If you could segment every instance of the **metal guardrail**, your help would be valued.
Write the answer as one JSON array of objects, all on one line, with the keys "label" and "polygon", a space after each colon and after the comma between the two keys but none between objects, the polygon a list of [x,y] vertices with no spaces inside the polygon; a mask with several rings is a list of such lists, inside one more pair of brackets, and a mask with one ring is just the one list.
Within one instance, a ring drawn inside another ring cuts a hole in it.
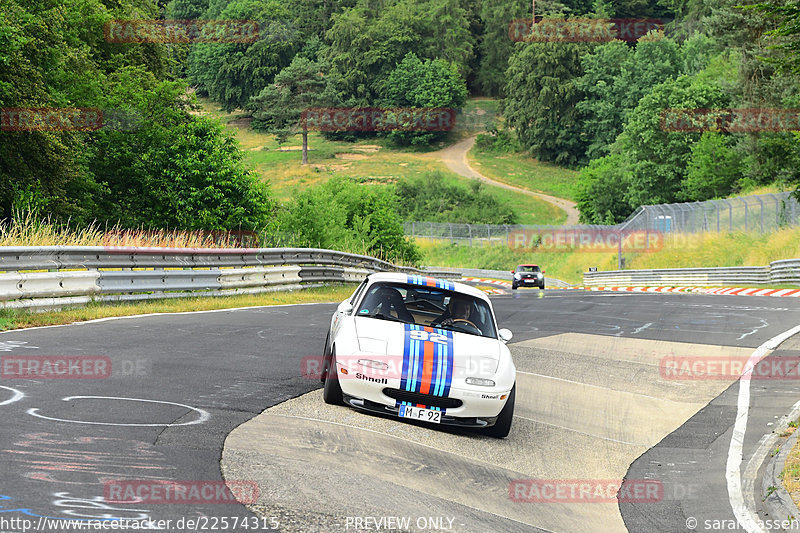
[{"label": "metal guardrail", "polygon": [[51,246],[47,247],[0,247],[0,307],[46,308],[86,304],[92,301],[136,300],[193,296],[216,296],[295,289],[330,282],[358,282],[371,272],[394,271],[423,274],[448,279],[460,279],[460,272],[426,270],[394,265],[376,258],[331,250],[284,248],[260,249],[180,249],[160,248]]},{"label": "metal guardrail", "polygon": [[627,285],[634,286],[657,285],[698,286],[756,284],[800,284],[800,258],[773,262],[768,266],[700,268],[656,269],[627,270],[588,272],[583,273],[584,285],[592,286],[607,285]]}]

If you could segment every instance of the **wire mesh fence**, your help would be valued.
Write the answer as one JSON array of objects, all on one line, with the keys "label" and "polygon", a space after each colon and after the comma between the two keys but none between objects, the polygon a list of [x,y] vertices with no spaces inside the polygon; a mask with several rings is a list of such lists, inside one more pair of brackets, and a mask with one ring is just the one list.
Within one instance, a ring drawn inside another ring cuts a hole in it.
[{"label": "wire mesh fence", "polygon": [[566,226],[467,224],[427,222],[405,222],[404,229],[406,235],[421,238],[470,244],[509,243],[524,231],[564,234],[567,239],[585,232],[623,232],[627,233],[641,231],[665,234],[674,233],[691,234],[713,232],[717,233],[738,232],[768,233],[786,227],[798,225],[800,221],[800,205],[790,192],[737,197],[729,199],[687,203],[664,204],[640,207],[623,222],[616,225],[576,225]]}]

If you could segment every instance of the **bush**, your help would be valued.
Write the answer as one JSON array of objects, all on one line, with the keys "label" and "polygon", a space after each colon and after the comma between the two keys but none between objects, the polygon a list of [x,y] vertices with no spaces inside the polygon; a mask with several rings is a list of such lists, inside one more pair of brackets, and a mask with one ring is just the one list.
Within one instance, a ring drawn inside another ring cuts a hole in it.
[{"label": "bush", "polygon": [[502,224],[515,224],[517,220],[516,214],[510,209],[504,206],[493,196],[485,191],[483,184],[476,180],[467,186],[447,180],[441,173],[430,173],[422,177],[403,181],[397,184],[396,189],[399,200],[399,213],[403,220],[414,221]]},{"label": "bush", "polygon": [[493,130],[488,134],[479,134],[476,139],[476,145],[477,149],[483,152],[503,154],[520,152],[522,148],[513,132],[508,130]]},{"label": "bush", "polygon": [[291,202],[284,207],[271,228],[266,240],[272,245],[325,248],[377,256],[386,260],[416,265],[421,257],[418,248],[406,238],[397,212],[397,198],[391,189],[361,186],[349,178],[333,178],[325,184],[302,192]]}]

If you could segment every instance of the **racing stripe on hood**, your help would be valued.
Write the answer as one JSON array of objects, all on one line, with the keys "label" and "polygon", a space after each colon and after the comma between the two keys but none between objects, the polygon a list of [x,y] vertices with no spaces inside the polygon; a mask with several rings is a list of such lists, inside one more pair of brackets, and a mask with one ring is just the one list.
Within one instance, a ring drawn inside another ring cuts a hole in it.
[{"label": "racing stripe on hood", "polygon": [[409,274],[407,277],[407,283],[412,284],[448,290],[454,290],[455,288],[453,282],[419,275]]},{"label": "racing stripe on hood", "polygon": [[[436,328],[426,327],[414,324],[405,324],[404,335],[403,367],[400,386],[402,390],[443,397],[448,397],[452,379],[453,367],[453,332]],[[397,406],[409,403],[397,401]],[[429,407],[423,405],[417,404],[417,407]],[[439,409],[434,407],[428,408]]]}]

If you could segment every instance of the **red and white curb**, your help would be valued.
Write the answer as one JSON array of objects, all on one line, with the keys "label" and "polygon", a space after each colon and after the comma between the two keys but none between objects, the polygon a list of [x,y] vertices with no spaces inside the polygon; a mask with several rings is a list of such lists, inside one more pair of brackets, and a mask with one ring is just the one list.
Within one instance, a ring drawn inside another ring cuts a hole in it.
[{"label": "red and white curb", "polygon": [[[512,285],[509,283],[504,281],[481,278],[468,277],[464,277],[461,281],[467,281],[477,283],[482,283],[504,287],[510,289]],[[479,289],[488,294],[507,294],[506,290],[498,288],[483,287]]]},{"label": "red and white curb", "polygon": [[624,286],[610,287],[584,286],[582,287],[570,287],[570,289],[593,291],[643,292],[654,293],[688,293],[714,295],[764,296],[783,297],[800,297],[800,289],[770,289],[748,288],[732,288],[728,287],[714,288],[688,287],[638,287]]},{"label": "red and white curb", "polygon": [[[629,292],[660,293],[687,293],[713,295],[764,296],[779,297],[800,297],[800,289],[771,289],[727,287],[713,288],[689,287],[656,286],[575,286],[573,287],[552,287],[548,289],[598,291]],[[511,289],[511,283],[503,281],[483,278],[465,277],[464,281],[484,283]],[[508,294],[504,289],[484,288],[484,292],[491,294]]]},{"label": "red and white curb", "polygon": [[707,289],[703,289],[706,294],[734,295],[755,296],[793,297],[800,297],[800,289],[769,289],[747,288],[711,288]]}]

